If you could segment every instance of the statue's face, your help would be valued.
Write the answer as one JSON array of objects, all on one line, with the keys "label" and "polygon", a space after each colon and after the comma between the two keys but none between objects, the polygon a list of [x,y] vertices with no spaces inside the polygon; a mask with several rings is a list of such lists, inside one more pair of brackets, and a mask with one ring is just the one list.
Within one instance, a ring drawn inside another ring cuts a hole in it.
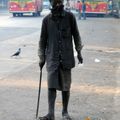
[{"label": "statue's face", "polygon": [[51,6],[53,7],[58,6],[62,4],[63,4],[63,0],[50,0]]}]

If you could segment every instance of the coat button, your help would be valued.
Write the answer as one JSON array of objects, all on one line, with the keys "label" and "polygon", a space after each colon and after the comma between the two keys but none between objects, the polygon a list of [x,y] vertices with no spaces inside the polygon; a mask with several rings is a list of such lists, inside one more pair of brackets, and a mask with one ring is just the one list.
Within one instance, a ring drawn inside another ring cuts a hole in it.
[{"label": "coat button", "polygon": [[59,61],[62,62],[62,60]]},{"label": "coat button", "polygon": [[60,50],[59,52],[60,56],[62,52]]}]

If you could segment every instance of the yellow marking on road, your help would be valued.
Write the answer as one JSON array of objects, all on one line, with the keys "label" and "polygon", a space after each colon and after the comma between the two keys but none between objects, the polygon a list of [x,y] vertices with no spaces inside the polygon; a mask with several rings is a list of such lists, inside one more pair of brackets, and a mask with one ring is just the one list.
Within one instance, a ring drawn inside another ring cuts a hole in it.
[{"label": "yellow marking on road", "polygon": [[0,58],[0,61],[4,61],[4,62],[8,61],[15,62],[21,62],[19,63],[24,62],[28,62],[32,63],[38,61],[36,59],[32,60],[31,61],[28,57],[28,59],[18,58]]},{"label": "yellow marking on road", "polygon": [[89,49],[87,50],[91,49],[89,50],[95,50],[103,52],[109,52],[107,53],[111,52],[109,53],[114,52],[112,53],[116,52],[120,52],[120,48],[113,48],[109,47],[111,48],[105,47],[103,47],[99,46],[101,47],[97,46],[88,45],[90,46],[85,45],[87,46],[83,47],[85,49]]},{"label": "yellow marking on road", "polygon": [[[120,87],[114,87],[104,86],[90,85],[83,83],[85,84],[80,85],[76,84],[72,84],[72,91],[75,92],[80,92],[92,94],[94,93],[95,94],[112,95],[120,96]],[[39,81],[29,80],[1,80],[0,82],[0,86],[3,87],[10,87],[25,88],[38,89],[38,87]],[[42,81],[42,88],[47,88],[47,83],[46,81]]]},{"label": "yellow marking on road", "polygon": [[91,118],[90,117],[86,117],[85,120],[91,120]]},{"label": "yellow marking on road", "polygon": [[112,95],[116,94],[116,95],[120,96],[120,87],[114,87],[104,86],[90,85],[85,84],[81,85],[77,85],[73,84],[72,87],[73,90],[77,92],[78,91],[88,93],[102,94],[111,95],[112,93]]},{"label": "yellow marking on road", "polygon": [[62,102],[58,100],[56,102],[56,106],[58,107],[62,107]]}]

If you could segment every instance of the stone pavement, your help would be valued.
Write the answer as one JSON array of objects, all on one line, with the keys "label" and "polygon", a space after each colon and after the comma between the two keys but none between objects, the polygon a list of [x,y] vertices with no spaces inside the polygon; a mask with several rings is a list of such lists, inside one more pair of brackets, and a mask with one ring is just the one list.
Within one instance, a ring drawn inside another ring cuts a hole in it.
[{"label": "stone pavement", "polygon": [[[119,58],[120,54],[120,49],[114,49],[108,46],[109,35],[113,31],[104,31],[104,36],[102,32],[102,26],[101,28],[94,26],[94,21],[89,19],[87,22],[79,22],[80,29],[82,35],[85,42],[85,46],[82,52],[84,60],[84,65],[78,65],[76,60],[76,65],[72,72],[72,79],[71,94],[69,108],[69,114],[72,116],[73,120],[85,120],[88,116],[92,120],[119,120],[120,116],[120,80],[119,82],[120,74],[120,62]],[[5,77],[3,73],[0,77],[0,120],[34,120],[35,118],[38,89],[39,79],[39,72],[37,52],[38,45],[39,31],[33,34],[24,36],[10,40],[2,41],[1,44],[0,51],[6,50],[6,54],[0,53],[0,72],[5,69],[9,71],[11,70],[13,74],[7,74]],[[43,72],[42,87],[40,105],[39,116],[45,115],[47,112],[47,82],[46,71],[45,66]],[[61,94],[62,93],[58,92],[56,102],[56,120],[61,120],[61,111],[62,109]],[[23,53],[22,51],[21,57],[17,59],[15,58],[12,59],[8,57],[14,49],[22,46]],[[111,46],[116,47],[117,42],[113,42],[115,43],[110,43]],[[99,20],[96,22],[99,24],[104,23]],[[96,35],[95,31],[96,29],[100,32]],[[108,30],[109,26],[105,24],[106,29]],[[117,41],[119,36],[115,36],[115,38]],[[107,46],[103,47],[104,41]],[[89,25],[90,30],[86,31]],[[103,36],[102,42],[100,36],[103,35]],[[98,36],[97,42],[95,37]],[[99,44],[96,46],[95,42]]]},{"label": "stone pavement", "polygon": [[[83,120],[87,117],[91,118],[91,120],[116,120],[120,118],[119,111],[120,113],[120,84],[116,82],[119,77],[120,69],[118,68],[118,64],[114,61],[117,59],[118,53],[115,54],[102,52],[98,51],[91,51],[83,48],[84,65],[79,67],[76,63],[76,67],[72,70],[72,80],[71,95],[69,107],[69,112],[73,119],[74,120]],[[31,120],[35,119],[36,106],[38,90],[39,75],[39,71],[38,62],[36,62],[31,65],[30,65],[23,69],[13,74],[9,75],[5,78],[0,80],[0,120]],[[46,71],[45,66],[43,72],[42,87],[40,105],[39,115],[45,115],[47,112],[47,96]],[[56,108],[56,120],[61,120],[61,108],[62,110],[61,93],[59,92],[57,93]],[[100,59],[100,62],[95,62],[94,60],[96,57]],[[115,58],[113,59],[110,58]],[[77,59],[76,62],[77,64]]]}]

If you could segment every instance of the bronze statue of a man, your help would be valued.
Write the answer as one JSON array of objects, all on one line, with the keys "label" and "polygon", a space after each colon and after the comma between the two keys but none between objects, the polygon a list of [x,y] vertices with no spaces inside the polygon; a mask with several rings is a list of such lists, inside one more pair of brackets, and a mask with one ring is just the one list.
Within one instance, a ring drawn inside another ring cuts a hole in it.
[{"label": "bronze statue of a man", "polygon": [[51,11],[51,13],[46,16],[43,20],[42,23],[41,34],[39,44],[39,48],[38,53],[40,60],[39,65],[41,69],[42,69],[46,61],[47,73],[48,71],[47,77],[48,81],[48,112],[47,116],[39,117],[40,120],[55,120],[54,110],[56,95],[56,90],[60,90],[62,93],[62,102],[63,106],[62,113],[63,120],[71,120],[71,118],[68,113],[68,104],[70,95],[71,79],[71,70],[75,65],[74,53],[73,48],[73,41],[74,39],[75,48],[78,54],[77,57],[80,63],[83,63],[83,59],[81,53],[82,46],[81,39],[78,29],[75,17],[71,12],[68,12],[64,10],[63,0],[50,0],[51,6],[52,6]]}]

